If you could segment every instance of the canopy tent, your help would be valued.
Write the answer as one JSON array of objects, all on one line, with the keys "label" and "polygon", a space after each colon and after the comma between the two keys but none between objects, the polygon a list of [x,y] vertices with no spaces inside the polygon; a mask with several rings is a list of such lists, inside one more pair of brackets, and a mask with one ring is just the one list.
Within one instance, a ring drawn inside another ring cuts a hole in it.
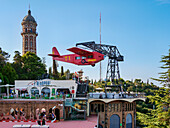
[{"label": "canopy tent", "polygon": [[9,99],[9,87],[15,87],[15,85],[11,85],[8,84],[4,85],[0,85],[0,87],[7,87],[7,96]]}]

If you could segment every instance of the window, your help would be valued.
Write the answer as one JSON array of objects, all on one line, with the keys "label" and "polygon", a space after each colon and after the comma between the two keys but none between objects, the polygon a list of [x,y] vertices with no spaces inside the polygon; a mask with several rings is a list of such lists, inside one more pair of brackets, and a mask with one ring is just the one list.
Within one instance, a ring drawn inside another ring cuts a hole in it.
[{"label": "window", "polygon": [[112,104],[109,104],[108,107],[109,112],[113,111],[112,110]]},{"label": "window", "polygon": [[25,32],[27,32],[27,28],[25,28]]},{"label": "window", "polygon": [[114,113],[115,110],[115,104],[112,104],[112,109]]},{"label": "window", "polygon": [[121,104],[119,102],[118,106],[118,110],[120,113],[121,109]]},{"label": "window", "polygon": [[118,113],[119,109],[119,104],[117,104],[117,110],[116,110]]},{"label": "window", "polygon": [[89,55],[88,58],[93,58],[93,55]]},{"label": "window", "polygon": [[80,57],[75,57],[76,60],[80,59]]},{"label": "window", "polygon": [[82,59],[86,59],[86,57],[82,56]]},{"label": "window", "polygon": [[32,49],[33,45],[32,40],[30,43],[30,46]]},{"label": "window", "polygon": [[30,31],[31,33],[32,31],[32,27]]},{"label": "window", "polygon": [[132,111],[133,109],[133,102],[132,104]]},{"label": "window", "polygon": [[115,111],[117,111],[117,104],[115,104]]},{"label": "window", "polygon": [[26,49],[28,46],[28,42],[26,40],[25,45]]}]

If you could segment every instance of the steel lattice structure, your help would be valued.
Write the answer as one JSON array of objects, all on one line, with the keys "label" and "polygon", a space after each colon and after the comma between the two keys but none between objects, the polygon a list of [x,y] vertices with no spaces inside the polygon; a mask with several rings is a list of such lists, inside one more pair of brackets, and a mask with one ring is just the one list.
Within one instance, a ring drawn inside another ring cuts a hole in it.
[{"label": "steel lattice structure", "polygon": [[[106,80],[110,80],[112,83],[111,87],[112,86],[121,86],[116,84],[117,80],[121,79],[120,78],[120,75],[118,63],[119,61],[123,61],[124,59],[122,58],[124,58],[120,53],[116,46],[101,44],[95,44],[95,42],[93,41],[90,42],[78,43],[77,42],[76,46],[80,46],[80,45],[87,48],[100,53],[105,54],[103,55],[108,56],[108,63],[107,67]],[[107,84],[106,86],[108,86]]]}]

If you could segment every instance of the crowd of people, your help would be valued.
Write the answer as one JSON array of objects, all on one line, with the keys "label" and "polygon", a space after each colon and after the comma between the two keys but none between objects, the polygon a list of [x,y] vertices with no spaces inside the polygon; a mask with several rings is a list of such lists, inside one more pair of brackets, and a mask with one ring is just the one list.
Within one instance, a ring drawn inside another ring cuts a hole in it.
[{"label": "crowd of people", "polygon": [[[45,125],[48,118],[49,121],[50,119],[52,123],[53,122],[56,120],[56,116],[54,112],[55,107],[53,107],[51,112],[49,112],[49,113],[46,117],[46,110],[43,108],[42,107],[41,112],[39,108],[37,108],[35,113],[35,117],[34,118],[34,113],[32,109],[31,109],[29,117],[29,120],[37,120],[37,123],[40,125]],[[26,113],[25,113],[23,108],[19,109],[18,108],[14,109],[12,108],[9,110],[11,111],[6,114],[4,113],[1,114],[0,119],[1,120],[5,119],[6,120],[17,120],[26,121],[28,116],[26,116]]]},{"label": "crowd of people", "polygon": [[16,120],[27,120],[26,117],[26,113],[25,113],[23,108],[20,109],[20,111],[17,107],[16,109],[11,108],[10,111],[11,112],[5,113],[7,114],[3,113],[1,114],[0,119],[2,120],[3,119]]}]

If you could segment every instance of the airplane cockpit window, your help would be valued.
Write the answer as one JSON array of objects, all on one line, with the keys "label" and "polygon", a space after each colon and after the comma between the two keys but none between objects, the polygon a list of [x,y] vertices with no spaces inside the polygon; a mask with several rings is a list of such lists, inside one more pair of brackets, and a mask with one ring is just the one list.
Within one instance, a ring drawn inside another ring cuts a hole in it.
[{"label": "airplane cockpit window", "polygon": [[75,57],[76,60],[80,59],[80,57]]},{"label": "airplane cockpit window", "polygon": [[93,58],[93,55],[89,55],[88,58]]},{"label": "airplane cockpit window", "polygon": [[82,56],[82,59],[86,59],[86,57]]}]

